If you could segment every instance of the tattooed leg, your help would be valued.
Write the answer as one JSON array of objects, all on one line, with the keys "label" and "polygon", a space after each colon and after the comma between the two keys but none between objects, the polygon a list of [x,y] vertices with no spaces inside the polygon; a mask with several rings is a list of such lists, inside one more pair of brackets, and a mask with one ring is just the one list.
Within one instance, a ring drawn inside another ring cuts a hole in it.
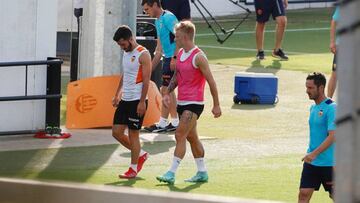
[{"label": "tattooed leg", "polygon": [[176,143],[176,147],[174,152],[174,156],[178,157],[182,159],[184,156],[186,152],[186,139],[191,130],[196,126],[197,119],[197,115],[190,111],[185,110],[182,114],[180,120],[179,125],[175,133]]}]

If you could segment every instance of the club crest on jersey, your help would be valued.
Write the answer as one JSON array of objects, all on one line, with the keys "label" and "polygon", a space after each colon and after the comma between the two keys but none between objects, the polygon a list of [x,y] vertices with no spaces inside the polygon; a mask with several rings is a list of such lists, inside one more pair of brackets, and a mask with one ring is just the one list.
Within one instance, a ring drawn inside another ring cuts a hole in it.
[{"label": "club crest on jersey", "polygon": [[134,62],[136,57],[137,56],[132,56],[130,60],[132,61],[130,62]]},{"label": "club crest on jersey", "polygon": [[323,110],[320,110],[318,114],[320,118],[323,114]]}]

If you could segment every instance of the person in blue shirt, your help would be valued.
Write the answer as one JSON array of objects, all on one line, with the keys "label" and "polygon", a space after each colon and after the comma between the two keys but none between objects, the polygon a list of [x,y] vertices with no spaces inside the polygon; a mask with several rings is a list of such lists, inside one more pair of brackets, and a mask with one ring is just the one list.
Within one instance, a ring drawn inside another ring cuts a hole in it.
[{"label": "person in blue shirt", "polygon": [[[156,18],[155,24],[157,33],[157,44],[154,57],[152,61],[152,65],[153,69],[157,66],[163,55],[162,74],[162,85],[160,89],[162,95],[163,95],[174,73],[176,60],[177,50],[175,39],[175,32],[174,28],[178,21],[175,15],[169,11],[165,10],[161,7],[161,3],[160,0],[142,0],[142,5],[146,13],[151,17]],[[162,104],[161,111],[161,116],[159,122],[149,127],[145,128],[145,130],[156,133],[158,132],[171,131],[175,131],[179,123],[179,121],[176,109],[176,97],[173,91],[170,96],[171,96],[171,102],[169,108],[163,105]],[[168,120],[169,112],[171,116],[171,121],[169,124]]]},{"label": "person in blue shirt", "polygon": [[338,40],[336,36],[336,25],[340,18],[340,10],[337,6],[332,17],[330,29],[330,50],[334,55],[332,68],[332,72],[329,80],[327,96],[331,98],[333,97],[336,87],[337,78],[336,69],[337,65],[336,58],[337,53],[336,55],[337,50]]},{"label": "person in blue shirt", "polygon": [[309,74],[306,80],[306,92],[311,100],[314,100],[315,104],[311,106],[310,111],[309,123],[310,133],[310,140],[307,154],[301,159],[304,162],[301,177],[300,188],[298,198],[298,203],[309,202],[314,190],[318,191],[322,183],[325,190],[329,192],[330,197],[332,198],[333,186],[333,168],[335,164],[334,149],[335,133],[336,127],[335,123],[336,113],[336,103],[330,99],[326,97],[324,91],[326,83],[326,79],[324,75],[320,73]]}]

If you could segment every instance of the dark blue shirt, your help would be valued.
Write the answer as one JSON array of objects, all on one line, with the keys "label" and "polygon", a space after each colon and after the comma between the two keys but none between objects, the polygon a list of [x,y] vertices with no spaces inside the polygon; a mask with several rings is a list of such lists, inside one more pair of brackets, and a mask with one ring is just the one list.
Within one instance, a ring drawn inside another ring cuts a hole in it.
[{"label": "dark blue shirt", "polygon": [[189,0],[162,0],[161,2],[163,9],[168,10],[174,14],[180,22],[181,21],[185,19],[189,19],[191,18],[190,11],[190,7]]}]

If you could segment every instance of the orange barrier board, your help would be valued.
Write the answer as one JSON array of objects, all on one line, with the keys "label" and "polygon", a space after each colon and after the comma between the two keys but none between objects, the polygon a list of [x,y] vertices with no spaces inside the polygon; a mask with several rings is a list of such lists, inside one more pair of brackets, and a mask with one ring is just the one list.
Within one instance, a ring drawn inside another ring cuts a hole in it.
[{"label": "orange barrier board", "polygon": [[[114,96],[120,80],[120,75],[116,76],[107,76],[88,78],[69,83],[67,87],[67,101],[66,124],[66,128],[73,129],[107,127],[112,127],[114,113],[116,109],[112,105],[112,99]],[[161,113],[161,95],[155,83],[151,81],[150,84],[148,94],[148,108],[144,119],[143,126],[150,126],[159,120]]]}]

